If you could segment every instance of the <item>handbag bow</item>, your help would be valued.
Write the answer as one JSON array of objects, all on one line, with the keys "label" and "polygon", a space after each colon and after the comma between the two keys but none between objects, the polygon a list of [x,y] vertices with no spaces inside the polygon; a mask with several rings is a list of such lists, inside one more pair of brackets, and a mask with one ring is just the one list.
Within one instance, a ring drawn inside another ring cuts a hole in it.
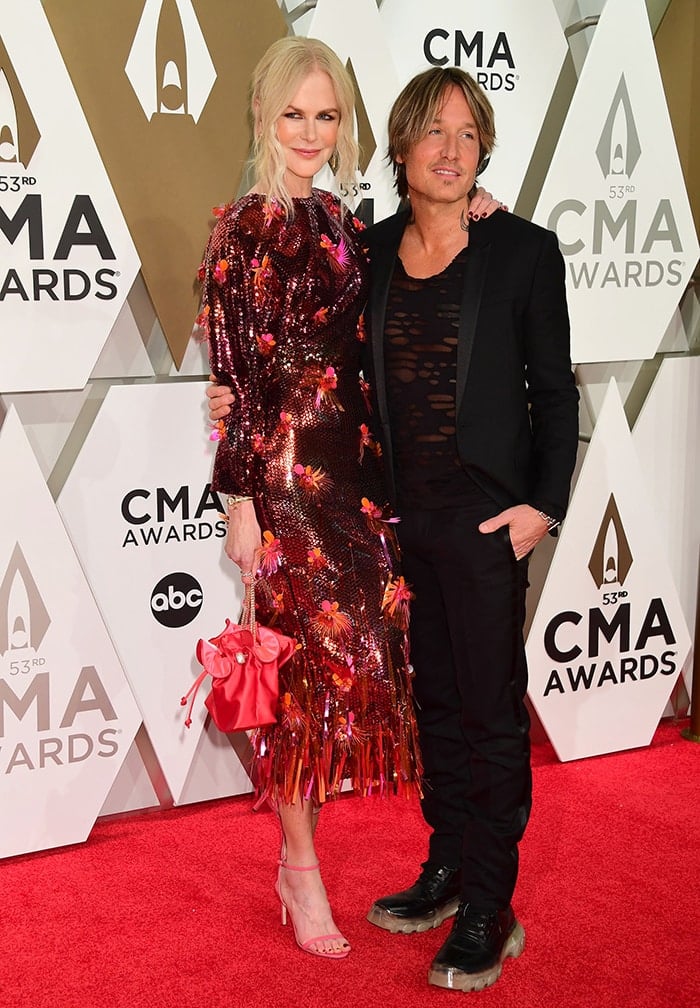
[{"label": "handbag bow", "polygon": [[[279,667],[289,659],[296,648],[296,641],[268,627],[257,625],[254,632],[248,627],[233,623],[227,619],[225,629],[217,636],[208,640],[200,639],[196,647],[196,657],[204,668],[180,702],[183,707],[191,699],[185,726],[189,728],[192,722],[192,710],[198,690],[207,675],[211,675],[213,682],[212,692],[207,699],[206,704],[218,727],[225,731],[271,723],[275,720],[274,706],[277,700],[277,674]],[[242,720],[251,722],[223,728]]]}]

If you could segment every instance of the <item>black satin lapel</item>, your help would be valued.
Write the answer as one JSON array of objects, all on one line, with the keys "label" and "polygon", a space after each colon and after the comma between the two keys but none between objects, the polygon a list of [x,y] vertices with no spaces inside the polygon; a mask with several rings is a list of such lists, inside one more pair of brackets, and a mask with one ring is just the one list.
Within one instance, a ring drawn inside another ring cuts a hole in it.
[{"label": "black satin lapel", "polygon": [[381,421],[385,424],[389,423],[386,389],[384,342],[385,319],[389,288],[401,240],[408,215],[402,215],[396,219],[396,225],[391,234],[386,235],[386,241],[376,245],[370,252],[371,300],[370,335],[374,372],[375,394]]},{"label": "black satin lapel", "polygon": [[481,298],[490,251],[490,244],[472,246],[466,258],[458,338],[456,386],[456,414],[459,414],[468,376]]}]

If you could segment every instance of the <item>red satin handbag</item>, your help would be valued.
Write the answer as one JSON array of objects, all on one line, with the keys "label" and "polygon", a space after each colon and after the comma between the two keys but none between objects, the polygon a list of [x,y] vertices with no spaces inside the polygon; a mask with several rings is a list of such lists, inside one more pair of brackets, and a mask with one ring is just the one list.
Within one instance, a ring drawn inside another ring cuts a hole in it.
[{"label": "red satin handbag", "polygon": [[223,732],[241,731],[275,723],[279,697],[278,670],[291,656],[296,648],[296,641],[268,627],[255,625],[254,584],[248,584],[246,588],[246,597],[240,624],[233,624],[227,618],[225,629],[216,637],[209,640],[200,639],[196,647],[196,657],[204,669],[181,700],[181,705],[185,706],[190,695],[191,701],[185,726],[190,728],[192,710],[198,689],[207,675],[212,676],[212,689],[204,702],[218,729]]}]

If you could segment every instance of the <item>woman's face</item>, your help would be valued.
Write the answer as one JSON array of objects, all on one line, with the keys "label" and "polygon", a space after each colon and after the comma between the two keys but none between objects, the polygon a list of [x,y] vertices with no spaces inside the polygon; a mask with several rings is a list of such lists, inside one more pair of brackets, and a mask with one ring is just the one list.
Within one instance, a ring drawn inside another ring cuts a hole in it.
[{"label": "woman's face", "polygon": [[335,149],[340,118],[335,92],[331,79],[325,71],[314,70],[304,79],[288,105],[277,120],[276,133],[284,152],[286,166],[285,179],[286,186],[293,197],[310,196],[313,177],[330,159]]}]

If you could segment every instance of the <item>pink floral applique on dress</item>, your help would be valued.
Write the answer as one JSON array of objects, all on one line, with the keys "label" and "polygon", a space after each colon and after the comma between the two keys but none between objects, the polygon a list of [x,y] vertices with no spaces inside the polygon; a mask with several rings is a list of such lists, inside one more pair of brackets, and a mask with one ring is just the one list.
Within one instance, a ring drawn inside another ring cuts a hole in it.
[{"label": "pink floral applique on dress", "polygon": [[293,419],[291,415],[283,410],[279,415],[279,422],[276,431],[281,434],[287,434],[292,428],[292,421]]},{"label": "pink floral applique on dress", "polygon": [[341,237],[338,243],[334,244],[330,238],[326,235],[322,233],[320,245],[326,251],[330,264],[334,271],[338,273],[344,273],[348,267],[350,260],[349,251],[345,239]]},{"label": "pink floral applique on dress", "polygon": [[227,438],[226,428],[223,420],[219,420],[213,427],[209,436],[209,440],[214,442],[225,441]]},{"label": "pink floral applique on dress", "polygon": [[281,562],[282,552],[280,539],[275,537],[273,533],[269,530],[263,531],[263,545],[260,551],[260,558],[259,567],[263,576],[268,577],[277,571]]},{"label": "pink floral applique on dress", "polygon": [[265,202],[263,210],[264,220],[264,227],[269,228],[272,222],[276,220],[284,217],[284,208],[274,199]]},{"label": "pink floral applique on dress", "polygon": [[265,333],[256,335],[256,341],[259,352],[264,356],[269,356],[276,344],[276,341],[271,333]]}]

